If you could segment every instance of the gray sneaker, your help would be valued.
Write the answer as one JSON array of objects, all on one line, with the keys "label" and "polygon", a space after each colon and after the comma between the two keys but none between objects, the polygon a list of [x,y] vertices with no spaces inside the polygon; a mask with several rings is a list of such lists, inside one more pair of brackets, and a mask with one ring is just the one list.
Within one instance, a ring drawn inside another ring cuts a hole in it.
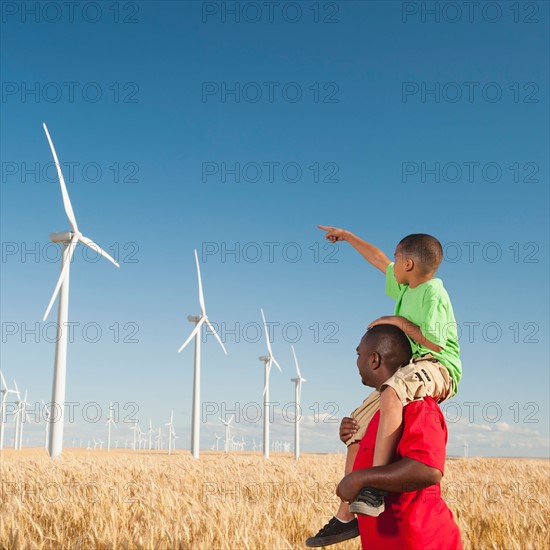
[{"label": "gray sneaker", "polygon": [[351,502],[349,505],[349,509],[351,513],[377,517],[385,510],[384,497],[389,493],[373,488],[366,487],[361,490],[355,501]]}]

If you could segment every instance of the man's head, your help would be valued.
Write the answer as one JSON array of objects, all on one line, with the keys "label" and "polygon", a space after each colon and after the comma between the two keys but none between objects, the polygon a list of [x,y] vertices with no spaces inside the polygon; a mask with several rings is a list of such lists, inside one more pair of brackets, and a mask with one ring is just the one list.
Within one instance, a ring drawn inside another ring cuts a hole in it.
[{"label": "man's head", "polygon": [[437,270],[443,258],[443,250],[441,244],[438,239],[430,235],[424,234],[411,234],[402,239],[398,244],[395,250],[395,261],[394,272],[398,283],[405,284],[408,282],[408,275],[414,270],[422,277],[433,276]]},{"label": "man's head", "polygon": [[363,384],[369,386],[377,388],[393,375],[396,370],[410,359],[412,353],[410,343],[403,331],[393,325],[381,324],[373,327],[366,332],[357,348],[357,364]]}]

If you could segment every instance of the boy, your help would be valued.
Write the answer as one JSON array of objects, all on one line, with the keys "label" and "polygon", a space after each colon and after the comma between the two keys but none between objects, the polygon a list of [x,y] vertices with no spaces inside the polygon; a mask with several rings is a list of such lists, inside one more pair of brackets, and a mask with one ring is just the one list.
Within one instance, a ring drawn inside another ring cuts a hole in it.
[{"label": "boy", "polygon": [[[376,439],[373,467],[388,465],[395,453],[402,429],[403,406],[415,400],[429,396],[440,402],[452,397],[456,392],[461,376],[461,365],[456,323],[450,299],[440,279],[433,278],[443,258],[442,247],[438,240],[427,234],[413,234],[402,239],[395,249],[395,262],[391,262],[382,251],[348,231],[333,227],[317,226],[326,232],[326,237],[330,242],[347,241],[370,263],[386,275],[386,293],[396,300],[394,315],[379,318],[370,324],[368,328],[381,324],[394,324],[408,335],[414,357],[382,385],[379,392],[374,391],[352,415],[359,424],[358,432],[349,439],[345,470],[346,475],[351,472],[358,448],[358,444],[364,435],[368,424],[376,412],[380,409],[380,421]],[[377,516],[384,511],[384,493],[375,489],[364,488],[355,501],[348,505],[342,501],[335,517],[315,537],[311,537],[305,542],[309,546],[323,546],[357,536],[357,524],[353,513]]]}]

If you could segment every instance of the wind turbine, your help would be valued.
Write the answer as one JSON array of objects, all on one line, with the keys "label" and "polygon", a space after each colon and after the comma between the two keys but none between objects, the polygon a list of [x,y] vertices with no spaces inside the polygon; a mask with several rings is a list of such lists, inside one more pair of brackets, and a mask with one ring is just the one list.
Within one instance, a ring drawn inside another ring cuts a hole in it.
[{"label": "wind turbine", "polygon": [[[42,399],[41,401],[42,403],[44,408],[45,428],[45,435],[44,446],[47,450],[47,446],[49,434],[49,424],[50,420],[51,412],[47,407],[44,401]],[[73,442],[73,447],[75,446],[74,443],[74,439]]]},{"label": "wind turbine", "polygon": [[14,382],[18,399],[16,413],[15,411],[16,423],[16,429],[14,447],[15,450],[22,450],[23,423],[27,421],[28,417],[28,413],[26,411],[26,406],[28,405],[27,398],[27,389],[22,400],[21,401],[21,396],[16,383],[14,379]]},{"label": "wind turbine", "polygon": [[50,234],[50,241],[62,244],[62,255],[61,272],[55,288],[43,318],[45,322],[59,293],[58,314],[58,327],[59,335],[56,344],[52,392],[52,405],[59,413],[50,417],[50,437],[48,451],[52,458],[58,457],[62,453],[63,443],[65,391],[66,379],[67,339],[68,304],[70,275],[70,265],[76,246],[80,242],[89,247],[113,263],[116,267],[120,267],[118,263],[95,243],[79,231],[59,162],[53,143],[45,123],[42,124],[51,149],[59,179],[65,212],[71,226],[71,231]]},{"label": "wind turbine", "polygon": [[469,446],[467,442],[465,440],[463,445],[464,451],[464,457],[467,458],[468,458],[469,454]]},{"label": "wind turbine", "polygon": [[269,432],[270,424],[268,416],[269,390],[269,377],[272,365],[274,363],[281,373],[282,370],[272,353],[271,345],[266,321],[263,309],[260,309],[267,340],[268,355],[259,357],[260,361],[264,362],[264,368],[263,415],[263,455],[265,458],[269,458]]},{"label": "wind turbine", "polygon": [[295,444],[294,457],[296,461],[299,458],[300,452],[300,422],[301,412],[300,405],[301,393],[301,389],[302,383],[307,380],[301,376],[298,362],[295,351],[293,346],[291,346],[292,351],[296,367],[297,374],[297,378],[291,378],[291,381],[295,383],[295,404],[296,408],[295,427]]},{"label": "wind turbine", "polygon": [[195,338],[194,375],[193,394],[192,417],[191,452],[194,458],[199,458],[200,452],[200,409],[201,405],[200,398],[200,358],[201,328],[203,324],[206,324],[214,334],[225,354],[228,353],[218,334],[207,317],[203,292],[201,276],[197,250],[194,251],[196,263],[198,279],[199,301],[201,312],[200,316],[188,316],[188,321],[196,323],[195,327],[183,345],[179,348],[178,353],[182,351],[193,338]]},{"label": "wind turbine", "polygon": [[172,411],[170,419],[170,421],[164,425],[168,426],[169,433],[168,434],[168,442],[169,446],[168,450],[168,454],[172,453],[173,444],[173,440],[175,436],[175,432],[173,426],[173,411]]},{"label": "wind turbine", "polygon": [[230,421],[224,421],[220,416],[220,421],[224,424],[225,428],[225,437],[224,446],[226,454],[229,450],[230,436],[230,424],[235,416],[233,416],[228,420]]},{"label": "wind turbine", "polygon": [[150,418],[149,422],[148,437],[148,449],[151,450],[152,450],[152,432],[153,434],[152,422]]},{"label": "wind turbine", "polygon": [[218,451],[219,449],[219,441],[221,438],[222,437],[217,434],[214,434],[216,439],[215,444],[215,450]]},{"label": "wind turbine", "polygon": [[110,452],[111,446],[111,426],[114,426],[116,430],[118,428],[117,427],[114,421],[113,414],[112,403],[110,403],[109,412],[109,416],[106,423],[108,427],[107,451],[108,452]]},{"label": "wind turbine", "polygon": [[0,371],[1,388],[0,391],[1,396],[0,413],[1,417],[0,432],[0,451],[3,449],[4,433],[6,421],[6,399],[9,394],[17,395],[16,391],[8,388],[7,384],[1,370]]}]

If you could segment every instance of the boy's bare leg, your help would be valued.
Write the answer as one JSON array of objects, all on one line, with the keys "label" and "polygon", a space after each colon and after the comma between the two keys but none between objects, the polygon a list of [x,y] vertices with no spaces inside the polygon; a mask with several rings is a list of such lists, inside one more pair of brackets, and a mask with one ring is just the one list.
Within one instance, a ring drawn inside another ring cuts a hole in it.
[{"label": "boy's bare leg", "polygon": [[[345,476],[352,472],[354,462],[358,452],[359,446],[359,442],[354,442],[347,447],[347,450],[345,466]],[[355,517],[355,515],[349,511],[349,504],[341,500],[337,513],[335,515],[337,518],[345,522],[353,520]]]},{"label": "boy's bare leg", "polygon": [[397,446],[402,434],[402,426],[403,404],[392,387],[387,386],[381,391],[380,402],[380,420],[376,440],[373,462],[373,466],[384,466],[390,463],[395,453]]}]

